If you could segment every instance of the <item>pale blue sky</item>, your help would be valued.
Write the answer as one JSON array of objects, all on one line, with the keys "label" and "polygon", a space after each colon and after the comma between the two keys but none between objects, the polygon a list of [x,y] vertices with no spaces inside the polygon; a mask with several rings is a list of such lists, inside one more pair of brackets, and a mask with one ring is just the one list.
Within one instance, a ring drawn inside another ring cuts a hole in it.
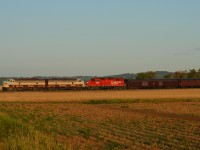
[{"label": "pale blue sky", "polygon": [[125,73],[134,73],[152,70],[152,71],[159,70],[174,71],[194,68],[196,69],[200,68],[200,0],[72,0],[61,0],[57,1],[53,0],[9,0],[0,2],[0,76],[33,76],[37,75],[48,76],[55,75],[62,76],[85,75],[105,75]]}]

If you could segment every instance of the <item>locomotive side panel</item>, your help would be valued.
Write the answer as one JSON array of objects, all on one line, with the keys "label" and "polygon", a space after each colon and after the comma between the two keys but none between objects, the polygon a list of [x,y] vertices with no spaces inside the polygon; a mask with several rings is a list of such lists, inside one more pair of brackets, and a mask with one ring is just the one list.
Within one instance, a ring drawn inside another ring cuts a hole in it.
[{"label": "locomotive side panel", "polygon": [[86,85],[88,87],[123,87],[125,86],[124,81],[124,79],[122,78],[93,78],[87,82]]},{"label": "locomotive side panel", "polygon": [[50,79],[49,81],[48,79],[48,88],[54,88],[58,87],[56,88],[63,87],[71,87],[73,82],[72,80],[68,81],[70,80],[54,80]]},{"label": "locomotive side panel", "polygon": [[83,81],[79,79],[48,79],[48,88],[51,89],[68,89],[78,87],[84,87],[84,81]]},{"label": "locomotive side panel", "polygon": [[6,90],[31,90],[40,88],[44,88],[45,86],[45,81],[41,79],[9,79],[9,80],[3,83],[3,89]]},{"label": "locomotive side panel", "polygon": [[30,78],[28,79],[9,79],[8,81],[4,81],[3,85],[3,89],[4,91],[9,90],[30,90],[51,89],[67,89],[73,87],[84,87],[84,81],[83,81],[79,79],[40,79]]}]

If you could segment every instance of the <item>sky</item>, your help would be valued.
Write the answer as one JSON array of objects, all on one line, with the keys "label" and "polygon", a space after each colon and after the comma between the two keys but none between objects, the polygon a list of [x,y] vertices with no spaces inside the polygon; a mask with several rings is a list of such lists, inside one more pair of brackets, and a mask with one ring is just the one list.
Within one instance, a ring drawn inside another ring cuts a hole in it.
[{"label": "sky", "polygon": [[33,76],[65,76],[88,75],[94,75],[99,76],[126,73],[133,73],[149,71],[172,71],[194,69],[200,69],[200,0],[94,0],[61,0],[57,1],[53,0],[9,0],[7,1],[0,1],[0,76],[18,76],[22,77]]}]

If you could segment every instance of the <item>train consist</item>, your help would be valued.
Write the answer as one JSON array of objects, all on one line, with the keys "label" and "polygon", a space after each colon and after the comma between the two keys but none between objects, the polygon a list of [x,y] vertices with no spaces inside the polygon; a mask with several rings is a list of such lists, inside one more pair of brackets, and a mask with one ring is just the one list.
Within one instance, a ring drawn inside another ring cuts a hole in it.
[{"label": "train consist", "polygon": [[164,88],[200,88],[200,79],[160,79],[138,80],[134,79],[114,78],[93,78],[85,83],[84,81],[79,79],[65,78],[42,79],[40,79],[32,78],[26,79],[22,78],[24,79],[9,79],[8,81],[4,81],[3,84],[3,89],[4,91],[13,90],[60,90],[75,89],[73,90],[80,89],[133,89]]}]

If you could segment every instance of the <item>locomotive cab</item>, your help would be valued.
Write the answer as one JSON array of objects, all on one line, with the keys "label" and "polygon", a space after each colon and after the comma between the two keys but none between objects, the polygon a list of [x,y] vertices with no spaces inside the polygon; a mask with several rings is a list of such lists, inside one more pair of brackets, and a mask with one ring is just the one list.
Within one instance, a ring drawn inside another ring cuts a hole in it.
[{"label": "locomotive cab", "polygon": [[9,79],[8,81],[4,81],[3,84],[2,88],[3,86],[3,90],[5,90],[9,89],[9,86],[14,84],[15,82],[15,80],[13,79]]},{"label": "locomotive cab", "polygon": [[5,88],[9,88],[9,86],[8,81],[4,81],[3,84],[3,86],[1,87]]},{"label": "locomotive cab", "polygon": [[16,81],[13,79],[9,79],[8,82],[10,83],[14,83]]}]

